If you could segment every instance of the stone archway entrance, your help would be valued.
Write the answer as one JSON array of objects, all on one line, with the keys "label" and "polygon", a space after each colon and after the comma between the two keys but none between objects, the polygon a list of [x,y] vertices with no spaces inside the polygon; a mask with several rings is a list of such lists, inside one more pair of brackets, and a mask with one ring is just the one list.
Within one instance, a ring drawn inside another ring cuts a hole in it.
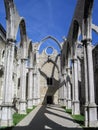
[{"label": "stone archway entrance", "polygon": [[53,104],[53,96],[47,96],[47,104]]}]

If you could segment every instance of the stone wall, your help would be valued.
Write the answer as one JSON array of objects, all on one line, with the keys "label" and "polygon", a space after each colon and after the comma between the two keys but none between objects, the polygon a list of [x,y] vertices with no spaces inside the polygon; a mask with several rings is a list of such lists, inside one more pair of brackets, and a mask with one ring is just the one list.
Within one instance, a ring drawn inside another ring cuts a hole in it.
[{"label": "stone wall", "polygon": [[3,92],[4,78],[4,66],[5,52],[5,38],[6,40],[5,36],[5,32],[4,28],[0,25],[0,106],[2,102]]},{"label": "stone wall", "polygon": [[98,93],[98,85],[97,87],[98,83],[98,44],[93,50],[93,56],[94,70],[94,78],[95,92],[95,101],[98,106],[98,95],[97,97]]},{"label": "stone wall", "polygon": [[[39,72],[40,70],[40,91],[41,103],[43,104],[47,104],[48,97],[51,96],[52,100],[54,101],[51,101],[55,104],[59,103],[58,102],[58,95],[59,79],[59,73],[57,68],[55,64],[51,62],[53,61],[54,63],[57,56],[58,54],[55,50],[54,54],[49,57],[48,57],[44,51],[43,50],[42,54],[39,55],[39,65],[38,65],[40,69]],[[49,78],[51,78],[52,82],[52,84],[51,85],[47,84],[48,77]],[[56,64],[58,64],[57,62]],[[58,63],[58,60],[57,61]]]}]

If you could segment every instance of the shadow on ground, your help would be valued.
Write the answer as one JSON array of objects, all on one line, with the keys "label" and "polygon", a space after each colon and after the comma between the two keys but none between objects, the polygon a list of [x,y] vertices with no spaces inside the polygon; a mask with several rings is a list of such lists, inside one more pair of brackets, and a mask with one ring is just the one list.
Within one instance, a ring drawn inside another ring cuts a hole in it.
[{"label": "shadow on ground", "polygon": [[[47,117],[45,113],[47,113],[51,115],[57,116],[63,119],[64,118],[68,119],[66,120],[72,120],[70,121],[74,122],[74,120],[64,116],[58,114],[58,113],[60,110],[54,107],[47,106],[46,108],[46,106],[42,106],[37,113],[33,119],[29,124],[28,126],[23,126],[23,127],[21,126],[17,127],[19,126],[12,128],[14,127],[5,128],[1,128],[0,130],[68,130],[66,129],[70,130],[74,129],[72,130],[78,130],[82,129],[80,130],[86,129],[86,130],[90,128],[68,128],[67,126],[65,127],[51,120]],[[57,111],[57,113],[53,113],[52,111],[48,111],[48,109],[52,109]],[[92,128],[94,129],[98,129],[98,128]]]}]

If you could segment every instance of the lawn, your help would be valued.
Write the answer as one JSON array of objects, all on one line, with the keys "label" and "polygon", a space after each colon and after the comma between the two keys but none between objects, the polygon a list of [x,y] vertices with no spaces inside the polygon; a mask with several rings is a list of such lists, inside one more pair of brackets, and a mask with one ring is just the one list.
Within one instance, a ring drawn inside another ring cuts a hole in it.
[{"label": "lawn", "polygon": [[13,115],[13,121],[14,127],[16,125],[25,117],[36,107],[34,105],[32,109],[27,109],[27,114],[23,115],[25,114],[21,114],[15,113]]},{"label": "lawn", "polygon": [[72,115],[72,109],[65,109],[65,112],[71,115],[71,116],[75,121],[76,122],[81,126],[84,127],[84,122],[85,118],[84,115]]}]

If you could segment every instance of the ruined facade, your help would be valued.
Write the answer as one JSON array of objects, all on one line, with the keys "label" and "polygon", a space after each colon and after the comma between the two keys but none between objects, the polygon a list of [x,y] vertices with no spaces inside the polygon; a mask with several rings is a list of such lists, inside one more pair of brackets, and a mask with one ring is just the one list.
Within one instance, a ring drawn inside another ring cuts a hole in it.
[{"label": "ruined facade", "polygon": [[[72,115],[83,114],[85,117],[85,123],[84,121],[86,127],[94,127],[98,126],[98,114],[97,110],[98,100],[97,94],[98,94],[97,82],[98,72],[98,63],[97,65],[98,60],[97,45],[95,48],[92,44],[92,29],[98,34],[98,27],[92,23],[92,16],[93,0],[78,0],[77,4],[69,31],[68,36],[64,39],[63,43],[59,43],[54,37],[48,36],[41,41],[35,44],[32,40],[28,38],[26,31],[25,19],[19,16],[13,0],[4,0],[6,13],[7,28],[6,32],[3,28],[1,24],[0,27],[0,86],[0,122],[1,126],[13,126],[13,120],[12,116],[15,111],[21,114],[26,114],[26,108],[32,109],[33,105],[46,104],[59,104],[66,107],[68,109],[72,109]],[[53,46],[49,46],[40,53],[40,48],[46,40],[50,39],[57,44],[60,50],[59,53]],[[18,28],[20,31],[20,42],[18,43],[16,42],[17,36],[17,32]],[[47,53],[47,49],[52,49],[52,54]]]}]

